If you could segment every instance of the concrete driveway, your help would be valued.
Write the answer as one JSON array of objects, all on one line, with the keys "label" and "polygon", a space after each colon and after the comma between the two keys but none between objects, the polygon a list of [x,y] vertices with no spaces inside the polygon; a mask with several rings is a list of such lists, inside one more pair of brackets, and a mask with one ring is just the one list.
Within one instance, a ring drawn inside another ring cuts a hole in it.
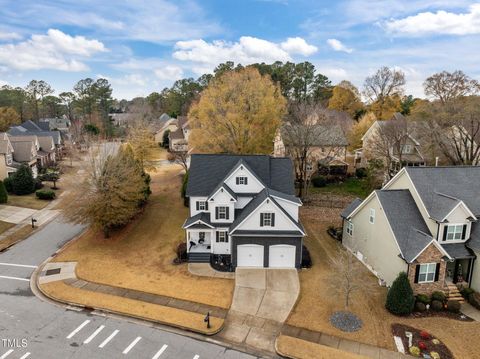
[{"label": "concrete driveway", "polygon": [[0,221],[8,222],[11,223],[18,224],[31,217],[39,211],[33,209],[13,206],[4,205],[0,205]]},{"label": "concrete driveway", "polygon": [[235,277],[236,283],[234,295],[231,309],[238,312],[276,321],[277,322],[284,322],[287,318],[295,303],[299,294],[300,287],[298,277],[297,269],[269,269],[237,268]]}]

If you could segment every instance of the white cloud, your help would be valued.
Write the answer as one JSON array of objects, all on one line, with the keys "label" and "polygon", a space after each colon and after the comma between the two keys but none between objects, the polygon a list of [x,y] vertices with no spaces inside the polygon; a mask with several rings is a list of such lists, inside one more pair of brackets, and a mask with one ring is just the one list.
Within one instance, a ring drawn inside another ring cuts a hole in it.
[{"label": "white cloud", "polygon": [[182,78],[183,76],[183,72],[182,68],[178,66],[168,65],[167,66],[160,68],[155,69],[154,72],[157,77],[162,80],[177,80]]},{"label": "white cloud", "polygon": [[6,81],[0,79],[0,87],[7,85],[8,85],[10,84]]},{"label": "white cloud", "polygon": [[4,65],[12,69],[23,70],[28,70],[51,69],[65,71],[84,71],[88,70],[88,66],[79,59],[91,57],[95,53],[107,51],[103,44],[97,40],[89,40],[82,36],[71,36],[59,30],[49,29],[46,35],[32,35],[30,39],[25,41],[0,45],[0,64]]},{"label": "white cloud", "polygon": [[304,56],[308,56],[318,51],[318,47],[308,44],[303,38],[297,37],[289,38],[285,41],[281,43],[281,48],[291,54],[299,54]]},{"label": "white cloud", "polygon": [[345,46],[342,42],[336,39],[329,39],[328,38],[327,43],[333,50],[338,51],[349,53],[350,53],[354,50],[351,48],[349,48]]},{"label": "white cloud", "polygon": [[22,38],[21,35],[15,32],[8,32],[0,31],[0,41],[14,40],[18,40]]},{"label": "white cloud", "polygon": [[334,82],[338,82],[340,81],[348,78],[348,75],[346,70],[342,68],[336,67],[320,67],[316,70],[321,73],[327,76],[331,80]]},{"label": "white cloud", "polygon": [[384,26],[387,31],[394,34],[410,36],[419,36],[431,34],[465,35],[472,34],[480,34],[480,3],[469,6],[469,12],[458,14],[442,10],[435,12],[424,12],[401,19],[393,19],[385,22]]},{"label": "white cloud", "polygon": [[302,38],[291,38],[282,43],[276,43],[262,39],[248,36],[242,36],[238,42],[229,42],[218,40],[211,42],[207,42],[201,39],[197,40],[180,41],[175,44],[174,58],[181,61],[187,61],[201,65],[195,67],[204,70],[213,68],[220,63],[227,61],[232,61],[246,65],[253,63],[262,62],[270,63],[276,61],[292,61],[292,55],[300,53],[304,55],[308,53],[312,53],[314,46],[307,44]]}]

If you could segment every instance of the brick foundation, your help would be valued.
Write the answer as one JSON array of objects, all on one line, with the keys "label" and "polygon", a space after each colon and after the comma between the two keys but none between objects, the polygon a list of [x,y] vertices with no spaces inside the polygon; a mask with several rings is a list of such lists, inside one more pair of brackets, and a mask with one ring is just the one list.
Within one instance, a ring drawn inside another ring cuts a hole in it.
[{"label": "brick foundation", "polygon": [[[426,294],[430,295],[433,291],[439,291],[446,292],[445,278],[446,272],[446,261],[443,259],[444,255],[433,243],[427,247],[413,263],[409,264],[408,275],[409,280],[413,290],[415,294]],[[440,267],[439,272],[438,281],[429,283],[414,283],[415,279],[416,265],[426,263],[440,263]]]}]

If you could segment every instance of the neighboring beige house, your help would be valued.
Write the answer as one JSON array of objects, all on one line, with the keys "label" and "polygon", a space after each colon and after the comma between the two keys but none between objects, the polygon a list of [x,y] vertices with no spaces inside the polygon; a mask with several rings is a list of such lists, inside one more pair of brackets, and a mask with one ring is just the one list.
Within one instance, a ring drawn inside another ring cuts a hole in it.
[{"label": "neighboring beige house", "polygon": [[155,133],[154,138],[156,143],[161,144],[163,143],[163,138],[165,131],[174,132],[178,129],[178,123],[177,119],[173,118],[169,118],[159,130]]},{"label": "neighboring beige house", "polygon": [[17,170],[13,165],[13,154],[14,150],[12,145],[7,134],[5,133],[0,133],[0,180],[2,180],[9,176]]},{"label": "neighboring beige house", "polygon": [[171,152],[184,152],[188,151],[188,139],[190,134],[190,130],[188,118],[185,116],[178,116],[177,121],[177,129],[169,134],[169,148]]},{"label": "neighboring beige house", "polygon": [[32,139],[28,139],[32,136],[24,136],[26,139],[19,137],[9,137],[11,143],[13,148],[13,166],[18,168],[23,164],[27,164],[31,168],[34,179],[38,174],[37,157],[39,146],[38,140]]},{"label": "neighboring beige house", "polygon": [[356,199],[342,212],[343,224],[343,244],[349,249],[383,282],[389,287],[401,271],[406,271],[415,293],[430,293],[437,290],[444,291],[453,298],[459,296],[456,285],[469,286],[480,291],[480,266],[475,260],[480,254],[480,226],[476,223],[480,215],[480,167],[405,167],[380,190],[374,191],[363,201]]},{"label": "neighboring beige house", "polygon": [[[327,126],[319,125],[318,135],[310,147],[310,155],[308,160],[307,169],[310,176],[318,171],[322,168],[328,168],[333,172],[336,170],[346,173],[348,165],[346,161],[347,150],[348,142],[344,133],[341,127],[337,125]],[[294,160],[292,150],[293,145],[286,142],[284,133],[282,136],[282,130],[277,130],[274,140],[274,149],[273,153],[274,157],[289,157]]]},{"label": "neighboring beige house", "polygon": [[426,166],[426,161],[421,151],[421,145],[412,134],[406,118],[401,113],[395,113],[391,119],[386,121],[375,121],[362,138],[362,148],[355,150],[354,164],[356,168],[366,167],[371,160],[376,159],[380,156],[380,152],[382,152],[382,160],[386,157],[383,153],[387,151],[382,147],[385,147],[389,144],[389,155],[391,159],[391,169],[394,174],[406,166]]}]

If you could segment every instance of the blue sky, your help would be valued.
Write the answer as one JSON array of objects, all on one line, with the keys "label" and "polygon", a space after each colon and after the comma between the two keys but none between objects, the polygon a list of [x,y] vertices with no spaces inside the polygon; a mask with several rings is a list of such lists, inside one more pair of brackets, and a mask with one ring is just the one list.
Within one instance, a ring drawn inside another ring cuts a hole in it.
[{"label": "blue sky", "polygon": [[124,1],[120,0],[36,1],[24,0],[20,1],[0,0],[0,83],[23,87],[32,78],[47,80],[58,92],[72,89],[74,82],[86,77],[105,77],[111,81],[116,98],[129,98],[145,95],[171,85],[176,79],[189,76],[196,77],[205,72],[209,72],[220,62],[231,60],[242,63],[284,61],[310,61],[335,83],[347,79],[361,88],[364,78],[383,65],[400,68],[406,73],[408,93],[423,97],[422,81],[434,72],[460,69],[480,81],[480,2],[459,0],[340,0],[336,1],[290,0],[160,0]]}]

